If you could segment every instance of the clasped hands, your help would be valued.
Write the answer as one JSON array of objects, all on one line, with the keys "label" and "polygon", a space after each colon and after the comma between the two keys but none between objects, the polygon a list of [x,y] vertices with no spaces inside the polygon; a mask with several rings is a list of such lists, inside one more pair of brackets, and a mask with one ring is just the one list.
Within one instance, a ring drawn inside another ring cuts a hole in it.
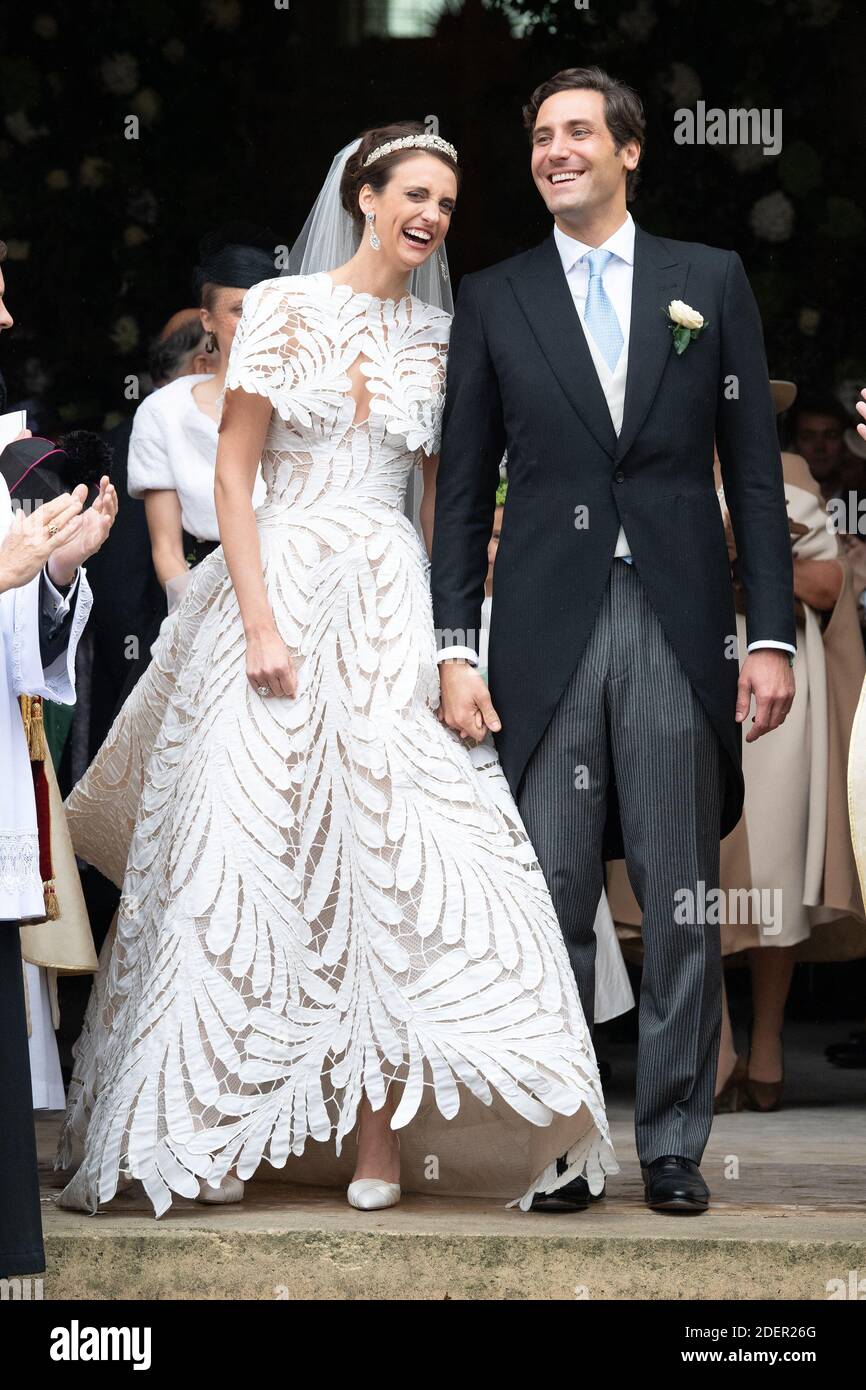
[{"label": "clasped hands", "polygon": [[464,658],[442,660],[439,666],[440,682],[440,704],[436,712],[439,720],[462,737],[477,743],[482,741],[488,732],[498,732],[501,728],[501,722],[491,700],[487,684],[474,667]]}]

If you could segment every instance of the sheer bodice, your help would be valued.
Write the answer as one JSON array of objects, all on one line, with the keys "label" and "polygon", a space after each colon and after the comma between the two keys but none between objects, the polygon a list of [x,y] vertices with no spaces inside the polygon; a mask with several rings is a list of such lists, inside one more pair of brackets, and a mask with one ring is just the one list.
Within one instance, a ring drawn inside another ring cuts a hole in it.
[{"label": "sheer bodice", "polygon": [[[239,325],[227,375],[226,389],[239,388],[267,396],[275,408],[262,459],[262,474],[268,490],[265,514],[277,508],[322,512],[376,503],[401,509],[409,471],[421,454],[438,452],[450,321],[447,315],[408,295],[396,302],[356,293],[323,274],[266,281],[248,293],[256,300]],[[362,410],[352,396],[350,372],[356,365],[366,385]]]}]

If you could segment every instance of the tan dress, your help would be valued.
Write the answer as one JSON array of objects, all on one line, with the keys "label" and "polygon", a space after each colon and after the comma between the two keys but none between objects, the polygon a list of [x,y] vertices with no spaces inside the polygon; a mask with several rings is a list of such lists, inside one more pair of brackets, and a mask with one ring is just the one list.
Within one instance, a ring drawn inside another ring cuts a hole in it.
[{"label": "tan dress", "polygon": [[51,856],[60,915],[57,919],[32,922],[20,928],[21,951],[24,964],[24,987],[34,1108],[64,1109],[65,1098],[56,1033],[60,1020],[57,986],[58,974],[95,973],[98,961],[71,839],[50,753],[47,749],[44,764],[49,790]]},{"label": "tan dress", "polygon": [[[756,946],[796,947],[797,958],[811,961],[848,959],[866,954],[866,925],[847,820],[846,769],[851,726],[866,667],[849,571],[834,533],[829,529],[821,494],[802,457],[784,454],[783,463],[789,518],[807,530],[792,540],[794,558],[840,561],[844,584],[823,633],[819,614],[805,605],[797,624],[796,697],[784,725],[754,743],[743,742],[743,766],[746,790],[743,819],[721,845],[722,916],[736,917],[734,922],[720,921],[722,950],[726,956]],[[622,940],[638,936],[640,916],[622,864],[612,866],[609,895]],[[736,615],[741,665],[747,651],[745,617]],[[748,908],[735,890],[754,890]]]},{"label": "tan dress", "polygon": [[866,680],[863,682],[852,731],[848,765],[848,803],[851,835],[861,891],[866,896]]}]

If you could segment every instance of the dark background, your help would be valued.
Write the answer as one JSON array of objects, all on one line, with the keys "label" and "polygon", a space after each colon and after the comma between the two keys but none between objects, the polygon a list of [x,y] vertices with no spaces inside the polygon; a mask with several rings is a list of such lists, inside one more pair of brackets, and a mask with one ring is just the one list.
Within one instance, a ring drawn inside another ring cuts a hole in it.
[{"label": "dark background", "polygon": [[[202,231],[237,216],[270,225],[281,244],[296,236],[336,150],[365,126],[400,118],[433,116],[460,151],[466,179],[447,248],[455,277],[529,246],[546,234],[549,220],[530,178],[520,105],[537,82],[563,67],[597,61],[636,86],[646,102],[649,132],[642,185],[631,210],[650,231],[738,249],[762,306],[772,373],[812,386],[848,384],[848,395],[866,380],[861,287],[866,205],[864,190],[864,6],[835,0],[757,0],[720,4],[681,0],[593,0],[585,11],[569,0],[450,0],[317,0],[173,0],[121,6],[111,0],[15,5],[5,0],[0,13],[0,236],[10,244],[6,301],[17,322],[0,344],[11,400],[39,403],[39,428],[109,425],[135,407],[123,394],[126,375],[145,373],[147,342],[171,312],[191,302],[189,278]],[[701,97],[711,106],[783,109],[783,153],[769,158],[753,147],[676,146],[673,112]],[[124,120],[138,113],[140,138],[124,139]],[[407,23],[429,37],[393,37]],[[779,240],[766,239],[775,205]]]}]

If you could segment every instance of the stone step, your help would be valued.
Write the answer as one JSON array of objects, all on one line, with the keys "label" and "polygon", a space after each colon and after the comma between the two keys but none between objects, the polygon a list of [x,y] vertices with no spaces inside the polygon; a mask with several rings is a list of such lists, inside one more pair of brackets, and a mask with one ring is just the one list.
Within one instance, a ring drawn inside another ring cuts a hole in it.
[{"label": "stone step", "polygon": [[644,1204],[633,1134],[633,1047],[605,1045],[614,1066],[615,1085],[608,1087],[608,1112],[621,1172],[609,1182],[607,1198],[586,1212],[567,1215],[506,1210],[505,1202],[406,1193],[398,1206],[376,1214],[349,1209],[341,1189],[290,1185],[284,1173],[262,1165],[237,1206],[211,1207],[180,1199],[157,1221],[140,1187],[118,1197],[95,1217],[59,1209],[55,1201],[65,1179],[51,1168],[61,1116],[43,1112],[37,1123],[43,1178],[43,1213],[48,1267],[42,1283],[45,1299],[584,1299],[826,1299],[866,1284],[866,1168],[864,1076],[828,1067],[822,1054],[830,1029],[798,1024],[788,1032],[786,1107],[768,1116],[750,1112],[716,1116],[701,1167],[713,1194],[710,1212],[694,1218],[650,1213]]},{"label": "stone step", "polygon": [[[406,1195],[397,1207],[376,1213],[354,1211],[335,1191],[252,1180],[241,1204],[209,1209],[181,1198],[157,1221],[140,1187],[123,1194],[93,1217],[56,1208],[56,1188],[46,1187],[43,1208],[48,1266],[43,1285],[46,1299],[697,1299],[827,1299],[830,1281],[850,1281],[851,1270],[866,1278],[866,1213],[862,1204],[840,1200],[825,1204],[716,1202],[706,1216],[677,1217],[649,1212],[642,1202],[638,1166],[628,1164],[616,1180],[616,1191],[586,1212],[564,1215],[507,1211],[501,1203]],[[862,1179],[862,1170],[834,1172],[837,1194]]]}]

